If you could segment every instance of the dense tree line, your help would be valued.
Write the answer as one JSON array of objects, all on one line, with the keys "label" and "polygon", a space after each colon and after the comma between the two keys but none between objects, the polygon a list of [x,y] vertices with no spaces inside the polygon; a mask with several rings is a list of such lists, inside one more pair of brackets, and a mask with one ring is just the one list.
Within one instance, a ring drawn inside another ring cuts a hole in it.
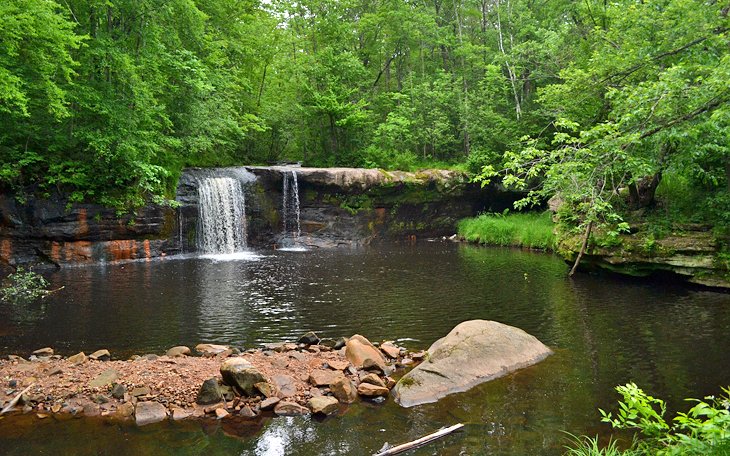
[{"label": "dense tree line", "polygon": [[78,200],[91,199],[120,207],[139,205],[145,198],[169,195],[181,167],[296,161],[309,165],[414,168],[421,166],[461,166],[487,179],[496,173],[518,185],[533,186],[536,198],[559,192],[578,204],[587,201],[600,211],[621,188],[629,188],[631,206],[648,205],[662,176],[673,172],[706,189],[717,212],[730,207],[726,197],[730,171],[728,2],[711,0],[582,0],[315,0],[258,2],[254,0],[7,0],[0,5],[0,179],[5,187],[47,193],[59,187]]}]

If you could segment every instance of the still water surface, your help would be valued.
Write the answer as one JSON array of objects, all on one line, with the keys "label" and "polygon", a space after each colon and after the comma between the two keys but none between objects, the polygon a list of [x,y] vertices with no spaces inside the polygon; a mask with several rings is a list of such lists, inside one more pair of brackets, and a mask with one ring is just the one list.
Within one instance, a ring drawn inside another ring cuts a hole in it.
[{"label": "still water surface", "polygon": [[631,381],[669,402],[670,408],[684,408],[683,398],[716,394],[730,382],[730,294],[686,289],[669,283],[653,284],[586,275],[566,279],[567,266],[554,256],[506,249],[492,249],[441,242],[420,242],[415,245],[392,245],[355,249],[315,250],[304,252],[263,251],[231,261],[191,258],[65,269],[49,275],[52,283],[66,288],[41,303],[14,308],[0,303],[0,354],[24,353],[48,344],[64,355],[106,347],[119,359],[135,353],[161,352],[173,345],[207,342],[229,344],[246,348],[297,337],[310,329],[327,338],[362,334],[373,340],[394,339],[411,348],[425,348],[461,321],[478,318],[495,320],[522,328],[552,347],[556,354],[538,365],[435,403],[404,410],[390,400],[382,405],[366,403],[352,405],[345,415],[320,421],[304,418],[280,418],[226,429],[217,424],[167,423],[142,428],[84,420],[57,423],[49,419],[28,427],[0,420],[0,444],[3,454],[43,454],[318,455],[322,454],[365,455],[374,453],[386,442],[403,443],[455,422],[466,423],[466,430],[410,454],[419,455],[559,455],[566,442],[566,433],[606,434],[608,429],[599,423],[598,407],[615,408],[613,386]]}]

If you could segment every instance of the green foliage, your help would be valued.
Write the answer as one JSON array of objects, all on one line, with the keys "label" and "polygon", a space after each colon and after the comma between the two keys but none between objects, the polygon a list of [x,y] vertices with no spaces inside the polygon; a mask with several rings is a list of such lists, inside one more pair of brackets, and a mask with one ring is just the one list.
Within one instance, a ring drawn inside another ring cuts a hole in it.
[{"label": "green foliage", "polygon": [[630,453],[663,456],[676,455],[730,455],[730,398],[730,389],[723,388],[724,397],[708,397],[703,400],[689,399],[696,404],[686,412],[679,412],[669,424],[664,418],[666,411],[666,404],[661,400],[648,395],[632,382],[615,388],[622,396],[623,400],[619,401],[619,410],[616,416],[611,413],[600,410],[603,422],[610,423],[614,429],[629,429],[638,430],[643,438],[635,440]]},{"label": "green foliage", "polygon": [[606,446],[601,447],[597,437],[582,436],[580,437],[569,434],[572,440],[569,446],[566,447],[565,456],[639,456],[640,453],[630,450],[621,451],[618,447],[617,441],[611,439]]},{"label": "green foliage", "polygon": [[469,241],[488,245],[507,246],[517,246],[535,249],[552,250],[556,247],[556,238],[554,232],[554,226],[549,211],[541,214],[529,213],[483,214],[475,218],[461,220],[458,225],[458,235]]},{"label": "green foliage", "polygon": [[[470,170],[483,183],[498,175],[505,183],[530,192],[518,205],[520,209],[558,194],[566,202],[565,219],[575,226],[593,222],[615,231],[635,202],[627,202],[627,192],[655,175],[661,177],[656,216],[730,226],[730,106],[727,10],[720,1],[679,0],[599,2],[496,0],[488,3],[460,0],[452,2],[281,0],[269,2],[225,0],[90,0],[7,0],[0,5],[0,178],[1,189],[49,194],[60,189],[74,201],[93,200],[125,210],[171,196],[182,166],[219,166],[291,160],[319,166],[359,166],[414,170],[438,166]],[[697,192],[699,201],[671,189],[676,181]]]},{"label": "green foliage", "polygon": [[31,270],[26,270],[22,267],[19,267],[4,280],[3,286],[0,290],[0,298],[2,301],[15,303],[22,302],[29,302],[45,296],[49,293],[48,286],[49,284],[43,276]]}]

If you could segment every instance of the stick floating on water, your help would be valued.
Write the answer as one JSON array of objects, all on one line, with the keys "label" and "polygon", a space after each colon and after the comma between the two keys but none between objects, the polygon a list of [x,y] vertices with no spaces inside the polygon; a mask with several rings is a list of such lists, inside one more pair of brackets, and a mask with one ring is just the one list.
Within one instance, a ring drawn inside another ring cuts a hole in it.
[{"label": "stick floating on water", "polygon": [[378,453],[373,456],[390,456],[424,445],[449,434],[463,427],[463,423],[461,423],[445,428],[443,428],[433,433],[420,438],[416,440],[387,449]]}]

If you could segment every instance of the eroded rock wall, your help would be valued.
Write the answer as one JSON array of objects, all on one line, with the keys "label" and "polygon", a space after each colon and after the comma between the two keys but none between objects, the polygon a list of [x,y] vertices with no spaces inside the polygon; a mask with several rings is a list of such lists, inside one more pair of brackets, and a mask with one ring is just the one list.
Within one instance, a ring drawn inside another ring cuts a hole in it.
[{"label": "eroded rock wall", "polygon": [[183,172],[178,185],[176,198],[179,208],[150,204],[141,208],[133,215],[119,215],[112,209],[92,204],[71,203],[61,195],[47,199],[32,198],[22,203],[12,195],[0,195],[0,261],[11,264],[40,263],[60,266],[64,264],[149,258],[196,251],[199,212],[198,201],[198,182],[207,175],[233,176],[252,173],[256,179],[241,179],[245,195],[249,246],[257,248],[281,247],[286,242],[282,218],[284,177],[296,171],[299,193],[301,235],[298,242],[304,246],[330,247],[344,245],[360,245],[383,240],[404,240],[453,234],[458,220],[485,210],[500,211],[510,206],[518,196],[493,187],[483,189],[469,181],[463,173],[441,170],[415,172],[390,172],[374,169],[334,168],[242,167],[204,170],[191,169]]},{"label": "eroded rock wall", "polygon": [[115,210],[92,204],[71,203],[61,195],[46,199],[28,198],[21,202],[14,195],[4,194],[0,196],[0,261],[13,265],[30,263],[54,265],[59,266],[63,264],[150,258],[177,251],[173,234],[176,224],[176,215],[173,209],[151,204],[141,208],[135,215],[119,216]]}]

